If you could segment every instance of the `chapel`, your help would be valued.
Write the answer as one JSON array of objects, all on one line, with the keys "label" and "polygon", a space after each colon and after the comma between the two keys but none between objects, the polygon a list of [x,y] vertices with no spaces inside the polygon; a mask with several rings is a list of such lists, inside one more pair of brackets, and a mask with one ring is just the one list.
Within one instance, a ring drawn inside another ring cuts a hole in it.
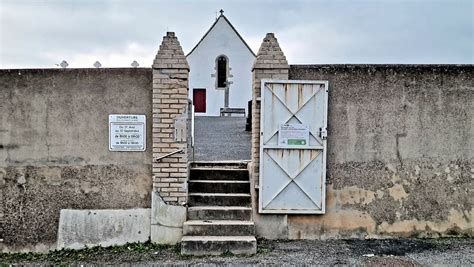
[{"label": "chapel", "polygon": [[220,10],[220,14],[210,28],[201,39],[186,56],[190,68],[189,79],[189,97],[193,100],[195,116],[209,116],[232,115],[232,113],[225,113],[226,110],[241,111],[248,115],[248,103],[251,99],[252,95],[252,75],[251,71],[256,55],[237,31],[224,14],[224,10]]}]

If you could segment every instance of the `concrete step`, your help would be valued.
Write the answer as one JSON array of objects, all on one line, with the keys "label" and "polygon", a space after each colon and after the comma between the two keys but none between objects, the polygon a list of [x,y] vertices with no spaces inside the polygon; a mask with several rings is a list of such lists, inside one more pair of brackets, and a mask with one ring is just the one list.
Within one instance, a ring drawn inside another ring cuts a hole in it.
[{"label": "concrete step", "polygon": [[189,206],[250,206],[251,202],[251,198],[250,194],[246,193],[188,193],[188,202]]},{"label": "concrete step", "polygon": [[181,243],[181,255],[193,255],[197,256],[210,255],[220,255],[224,253],[229,252],[238,255],[251,255],[256,253],[257,242],[255,236],[183,236]]},{"label": "concrete step", "polygon": [[193,168],[205,167],[208,168],[222,168],[241,169],[247,169],[247,166],[250,161],[248,160],[240,161],[242,160],[236,160],[234,161],[230,160],[228,161],[197,161],[191,162],[190,167]]},{"label": "concrete step", "polygon": [[228,168],[206,167],[194,167],[190,169],[190,180],[234,180],[249,181],[249,174],[247,169],[236,169]]},{"label": "concrete step", "polygon": [[190,236],[206,236],[210,235],[217,236],[251,236],[255,235],[255,224],[251,221],[229,220],[189,220],[184,223],[183,228],[183,234]]},{"label": "concrete step", "polygon": [[251,182],[247,181],[217,180],[189,180],[189,192],[192,193],[250,193],[250,183]]},{"label": "concrete step", "polygon": [[250,220],[252,211],[250,207],[234,206],[200,206],[196,207],[188,207],[187,216],[187,220]]}]

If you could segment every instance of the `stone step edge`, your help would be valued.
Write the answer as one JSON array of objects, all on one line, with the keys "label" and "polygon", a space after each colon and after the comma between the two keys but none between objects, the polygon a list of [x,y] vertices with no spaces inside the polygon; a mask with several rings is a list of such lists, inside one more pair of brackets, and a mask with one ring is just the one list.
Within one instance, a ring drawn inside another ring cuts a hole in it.
[{"label": "stone step edge", "polygon": [[212,184],[219,183],[236,184],[248,184],[251,182],[248,180],[194,180],[190,179],[189,181],[188,179],[188,183],[208,183]]},{"label": "stone step edge", "polygon": [[181,240],[181,242],[196,242],[203,241],[207,242],[212,241],[220,242],[233,241],[239,241],[256,242],[256,240],[255,236],[183,236]]},{"label": "stone step edge", "polygon": [[184,222],[183,226],[202,226],[223,225],[227,225],[225,226],[232,225],[253,226],[254,222],[249,220],[189,220]]},{"label": "stone step edge", "polygon": [[210,197],[251,197],[251,194],[245,193],[189,193],[188,196],[193,196]]},{"label": "stone step edge", "polygon": [[194,170],[207,171],[235,171],[248,172],[248,169],[246,168],[239,168],[221,167],[190,167],[191,172],[192,171]]},{"label": "stone step edge", "polygon": [[200,160],[202,161],[196,160],[198,161],[192,161],[189,163],[194,164],[247,164],[251,162],[251,160],[222,160],[210,161]]},{"label": "stone step edge", "polygon": [[188,207],[188,211],[207,210],[218,210],[222,211],[229,210],[250,210],[251,212],[252,208],[251,207],[243,206],[190,206],[192,207]]},{"label": "stone step edge", "polygon": [[223,160],[221,161],[191,161],[190,163],[190,167],[202,166],[207,167],[223,166],[230,167],[228,166],[241,168],[246,169],[251,161],[252,160]]}]

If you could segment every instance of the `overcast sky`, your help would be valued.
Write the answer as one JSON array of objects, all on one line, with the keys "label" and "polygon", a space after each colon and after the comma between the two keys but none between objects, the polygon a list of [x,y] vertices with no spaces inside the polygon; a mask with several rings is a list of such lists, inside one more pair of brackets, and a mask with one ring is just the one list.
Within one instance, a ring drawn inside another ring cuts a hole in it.
[{"label": "overcast sky", "polygon": [[175,31],[185,52],[189,52],[214,22],[219,9],[223,8],[226,16],[256,53],[266,32],[274,32],[290,64],[361,63],[474,63],[474,0],[385,0],[271,1],[221,1],[200,0],[196,1],[168,1],[136,0],[124,1],[86,0],[0,0],[0,68],[51,68],[64,59],[69,63],[69,67],[91,67],[97,59],[106,67],[129,67],[132,60],[137,60],[141,67],[150,67],[165,31]]}]

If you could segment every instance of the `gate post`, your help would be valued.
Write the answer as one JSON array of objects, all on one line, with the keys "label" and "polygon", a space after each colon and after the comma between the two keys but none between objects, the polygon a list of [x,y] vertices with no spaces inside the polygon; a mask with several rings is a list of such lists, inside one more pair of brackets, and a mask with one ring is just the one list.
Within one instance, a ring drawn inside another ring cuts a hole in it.
[{"label": "gate post", "polygon": [[[152,164],[153,188],[154,193],[158,193],[165,203],[174,205],[183,203],[187,201],[188,154],[187,147],[187,127],[188,83],[189,67],[185,56],[178,40],[174,32],[167,32],[163,40],[152,66],[153,70],[153,87],[152,106],[153,110],[152,137],[153,156],[154,160]],[[181,152],[166,156],[168,154],[180,151]],[[156,162],[157,158],[162,158]]]},{"label": "gate post", "polygon": [[175,32],[167,32],[163,39],[153,64],[153,79],[152,112],[153,116],[152,129],[152,144],[153,160],[152,167],[153,187],[151,209],[151,241],[160,244],[175,244],[181,240],[183,224],[186,219],[186,207],[179,205],[187,202],[188,152],[187,142],[191,140],[188,136],[188,83],[189,67],[179,42],[175,36]]},{"label": "gate post", "polygon": [[254,184],[258,185],[260,153],[260,114],[261,80],[264,79],[271,79],[288,80],[289,66],[285,56],[280,47],[278,42],[273,33],[267,33],[257,54],[257,57],[252,69],[253,79],[252,108],[252,135],[251,158],[252,166],[251,170]]}]

